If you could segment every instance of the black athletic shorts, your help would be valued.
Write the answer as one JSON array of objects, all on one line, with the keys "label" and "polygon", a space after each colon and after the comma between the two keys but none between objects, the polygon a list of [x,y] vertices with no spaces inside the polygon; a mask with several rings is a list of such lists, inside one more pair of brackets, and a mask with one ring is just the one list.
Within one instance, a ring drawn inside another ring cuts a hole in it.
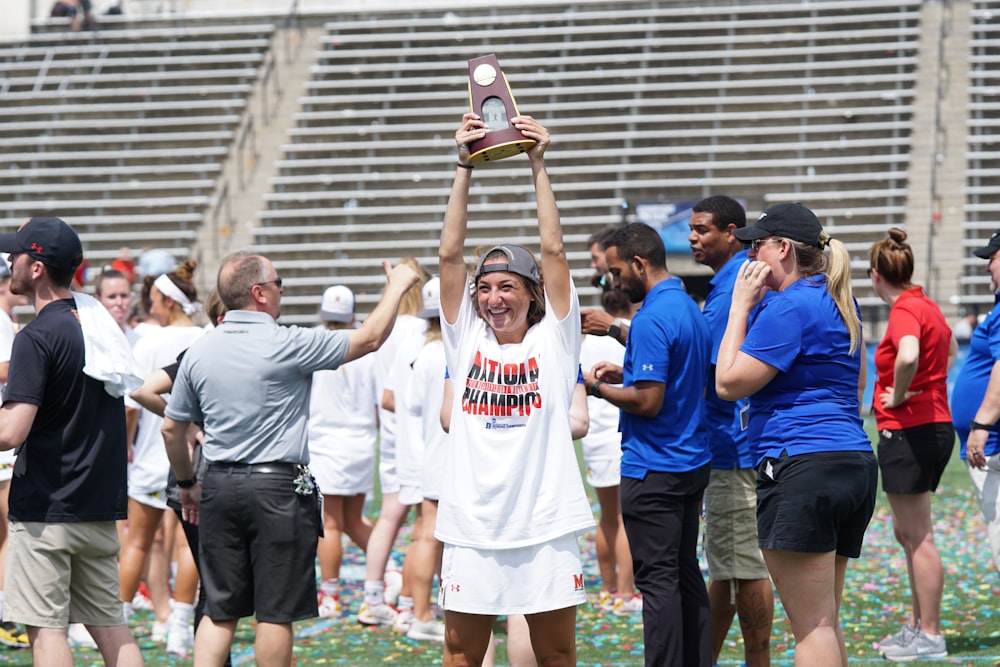
[{"label": "black athletic shorts", "polygon": [[952,422],[927,424],[900,430],[881,429],[877,449],[883,489],[887,494],[916,494],[935,491],[952,454],[955,442],[955,432]]}]

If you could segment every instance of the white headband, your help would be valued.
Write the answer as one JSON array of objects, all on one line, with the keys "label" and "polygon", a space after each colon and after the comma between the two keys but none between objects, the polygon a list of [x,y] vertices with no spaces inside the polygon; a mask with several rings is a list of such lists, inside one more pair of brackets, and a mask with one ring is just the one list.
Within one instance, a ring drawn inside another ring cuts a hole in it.
[{"label": "white headband", "polygon": [[165,296],[169,297],[182,307],[183,312],[187,315],[191,315],[202,310],[202,305],[196,301],[192,303],[184,293],[175,284],[166,274],[161,274],[152,284]]}]

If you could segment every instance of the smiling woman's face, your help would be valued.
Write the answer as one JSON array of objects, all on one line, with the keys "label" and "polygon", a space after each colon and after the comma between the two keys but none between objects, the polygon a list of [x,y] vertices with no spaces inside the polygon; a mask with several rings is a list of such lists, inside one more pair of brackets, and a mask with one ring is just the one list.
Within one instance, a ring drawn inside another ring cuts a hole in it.
[{"label": "smiling woman's face", "polygon": [[498,340],[505,343],[520,342],[528,328],[528,310],[534,299],[526,287],[523,278],[518,275],[502,271],[483,273],[476,282],[476,296],[480,314],[494,332]]}]

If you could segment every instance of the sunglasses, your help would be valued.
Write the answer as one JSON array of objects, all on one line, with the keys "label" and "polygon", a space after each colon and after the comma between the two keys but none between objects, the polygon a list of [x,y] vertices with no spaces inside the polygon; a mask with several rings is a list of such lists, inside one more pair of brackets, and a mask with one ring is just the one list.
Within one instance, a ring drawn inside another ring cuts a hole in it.
[{"label": "sunglasses", "polygon": [[755,239],[751,241],[749,245],[750,249],[756,253],[760,248],[763,245],[769,242],[776,242],[780,243],[780,239],[774,238],[763,238],[761,239]]},{"label": "sunglasses", "polygon": [[274,280],[254,284],[258,286],[261,286],[273,283],[279,291],[282,287],[283,282],[281,277],[279,277]]}]

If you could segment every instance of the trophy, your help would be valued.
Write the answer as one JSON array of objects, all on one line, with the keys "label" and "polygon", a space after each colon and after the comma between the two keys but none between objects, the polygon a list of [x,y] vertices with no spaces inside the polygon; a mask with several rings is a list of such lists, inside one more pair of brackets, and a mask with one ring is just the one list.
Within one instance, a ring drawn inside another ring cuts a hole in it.
[{"label": "trophy", "polygon": [[518,109],[505,75],[501,70],[495,53],[469,60],[469,87],[470,107],[473,113],[478,114],[487,125],[487,134],[481,139],[470,143],[470,161],[474,163],[483,162],[492,162],[522,153],[534,146],[536,142],[526,137],[510,123],[510,119],[518,115]]}]

